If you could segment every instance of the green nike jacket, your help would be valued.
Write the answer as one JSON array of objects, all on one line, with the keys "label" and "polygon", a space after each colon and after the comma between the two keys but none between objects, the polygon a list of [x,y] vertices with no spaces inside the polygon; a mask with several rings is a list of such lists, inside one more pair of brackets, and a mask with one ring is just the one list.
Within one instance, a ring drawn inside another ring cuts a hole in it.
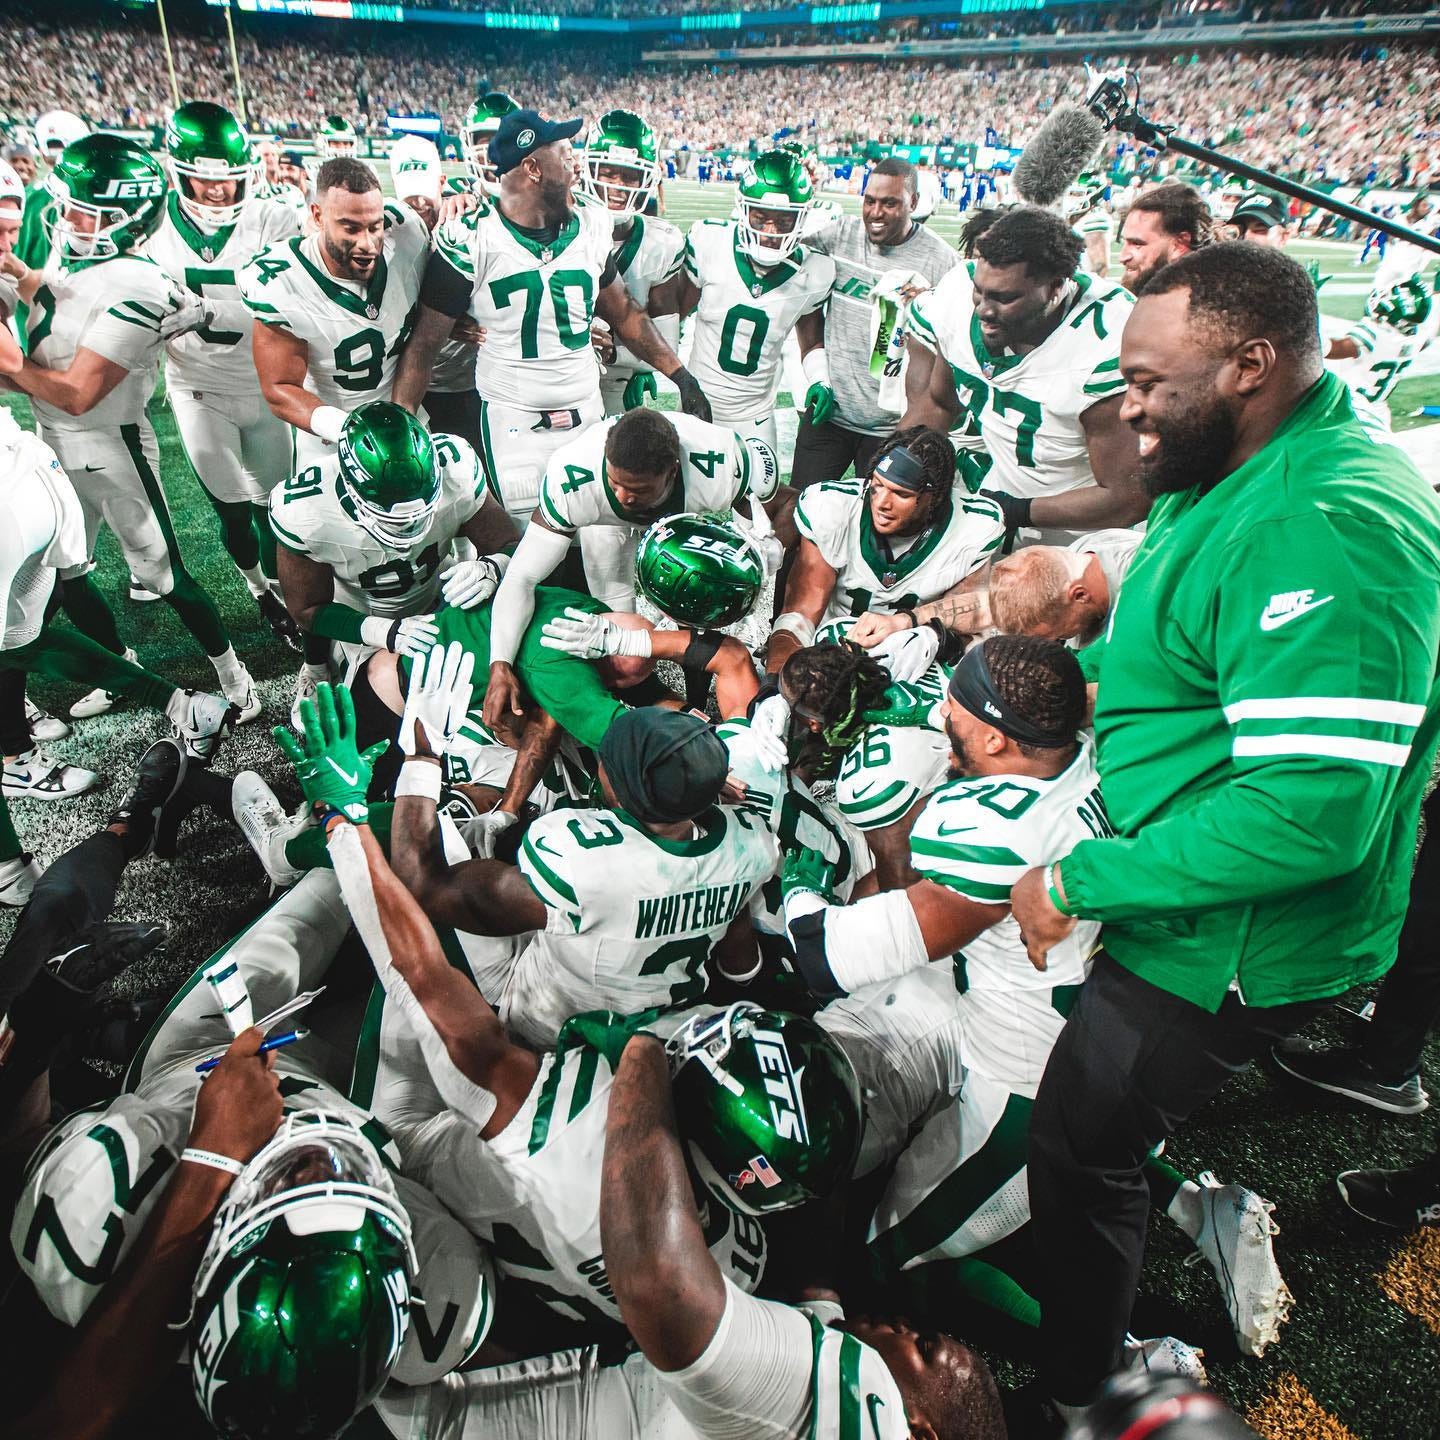
[{"label": "green nike jacket", "polygon": [[1421,804],[1440,731],[1440,506],[1403,451],[1371,440],[1355,418],[1345,384],[1327,372],[1304,396],[1264,449],[1212,489],[1165,495],[1156,502],[1101,653],[1095,726],[1102,791],[1117,838],[1081,842],[1062,863],[1062,880],[1070,910],[1104,922],[1103,943],[1119,963],[1153,984],[1214,1012],[1233,986],[1245,1003],[1265,1006],[1335,995],[1388,969],[1405,913]]}]

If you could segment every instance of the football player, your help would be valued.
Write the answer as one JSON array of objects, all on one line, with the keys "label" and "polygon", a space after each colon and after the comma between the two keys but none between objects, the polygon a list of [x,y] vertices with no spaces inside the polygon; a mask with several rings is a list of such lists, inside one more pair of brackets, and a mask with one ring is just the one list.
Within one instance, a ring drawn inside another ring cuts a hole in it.
[{"label": "football player", "polygon": [[[338,708],[325,689],[317,715],[308,714],[304,750],[287,735],[284,747],[297,767],[307,799],[325,806],[331,860],[391,1004],[409,1019],[431,1080],[452,1111],[408,1124],[404,1115],[389,1117],[414,1172],[480,1233],[494,1235],[499,1268],[563,1313],[588,1320],[620,1317],[599,1245],[600,1168],[615,1053],[612,1016],[581,1017],[562,1035],[556,1052],[541,1056],[509,1039],[491,1007],[449,962],[413,894],[392,872],[366,822],[367,762],[355,746],[352,709],[343,690]],[[853,1072],[839,1049],[808,1021],[764,1012],[742,1027],[723,1011],[712,1050],[681,1049],[678,1072],[691,1098],[686,1127],[696,1174],[690,1200],[703,1214],[710,1243],[734,1281],[753,1290],[764,1264],[764,1234],[754,1216],[828,1193],[848,1166],[859,1138],[861,1099]],[[437,654],[423,684],[412,686],[401,733],[408,755],[396,808],[396,846],[407,810],[434,815],[428,795],[438,791],[438,752],[468,707],[468,678]],[[660,765],[675,802],[695,798],[683,762]],[[756,1153],[775,1155],[774,1173],[757,1185],[748,1158]],[[532,906],[538,893],[493,876],[512,902]],[[770,1072],[772,1102],[745,1099]],[[509,867],[476,860],[475,864],[519,878]],[[815,1118],[809,1127],[794,1124],[796,1109]],[[442,659],[447,675],[429,684]]]},{"label": "football player", "polygon": [[1145,283],[1166,264],[1214,241],[1214,219],[1200,191],[1180,182],[1169,182],[1142,190],[1126,211],[1121,225],[1120,256],[1123,283],[1132,294],[1138,294]]},{"label": "football player", "polygon": [[272,521],[279,545],[278,568],[285,602],[305,635],[351,647],[351,659],[361,646],[422,655],[436,634],[430,615],[443,603],[467,609],[490,599],[509,559],[500,548],[513,542],[514,528],[501,506],[489,499],[475,451],[459,436],[431,436],[415,417],[390,401],[364,403],[346,417],[335,452],[292,475],[272,498]]},{"label": "football player", "polygon": [[[963,1083],[906,1148],[876,1210],[869,1243],[893,1274],[940,1260],[966,1259],[1020,1228],[1029,1217],[1025,1172],[1028,1117],[1046,1061],[1098,945],[1098,925],[1086,921],[1050,952],[1043,972],[1031,964],[1009,907],[1009,888],[1029,868],[1066,853],[1076,840],[1110,833],[1090,740],[1079,734],[1086,710],[1085,682],[1073,657],[1053,642],[1007,635],[973,646],[950,679],[942,716],[956,778],[933,793],[910,834],[915,883],[841,907],[829,900],[824,872],[811,856],[788,855],[783,879],[786,923],[800,973],[820,996],[857,991],[954,956],[964,981],[950,1001],[958,1020]],[[1217,1271],[1242,1349],[1257,1355],[1276,1339],[1291,1300],[1274,1260],[1269,1203],[1240,1186],[1197,1185],[1163,1165],[1152,1176],[1152,1191]],[[971,1188],[965,1164],[984,1151],[984,1185]],[[1026,1319],[1038,1324],[1038,1308],[1029,1303]]]},{"label": "football player", "polygon": [[499,193],[499,176],[488,156],[488,146],[498,130],[504,116],[521,108],[513,98],[502,92],[489,92],[477,98],[467,114],[462,131],[462,149],[467,171],[475,189],[482,195],[494,199]]},{"label": "football player", "polygon": [[1364,318],[1353,324],[1344,336],[1331,340],[1324,359],[1349,385],[1358,415],[1388,436],[1390,429],[1388,398],[1407,369],[1440,332],[1440,310],[1429,284],[1418,276],[1401,282],[1386,290],[1375,288],[1367,299]]},{"label": "football player", "polygon": [[617,341],[678,385],[685,412],[711,418],[704,393],[626,289],[613,255],[613,226],[608,212],[592,204],[576,206],[573,191],[580,174],[569,144],[583,121],[549,122],[531,109],[507,113],[486,150],[500,178],[495,199],[441,226],[426,273],[415,330],[406,344],[395,386],[395,400],[414,411],[428,390],[435,356],[450,337],[456,320],[466,314],[486,333],[483,365],[476,377],[481,396],[482,460],[493,492],[522,526],[534,511],[545,466],[556,450],[602,416],[598,365],[590,340],[592,320],[599,315]]},{"label": "football player", "polygon": [[50,110],[39,116],[34,127],[37,149],[43,164],[39,178],[31,184],[27,194],[21,232],[15,249],[19,259],[31,269],[43,270],[51,252],[56,218],[56,198],[45,183],[46,173],[57,165],[66,147],[86,137],[91,129],[79,116],[64,110]]},{"label": "football player", "polygon": [[1118,418],[1125,388],[1118,361],[1120,337],[1134,300],[1122,287],[1076,272],[1082,242],[1059,215],[1026,205],[992,219],[974,244],[975,260],[956,267],[911,306],[908,345],[931,349],[944,363],[925,365],[926,389],[907,387],[907,409],[901,423],[949,431],[964,414],[975,419],[992,460],[987,489],[1000,496],[1009,531],[1034,528],[1052,543],[1066,543],[1086,531],[1143,520],[1149,503],[1138,478],[1138,457],[1133,434]]},{"label": "football player", "polygon": [[292,207],[259,197],[258,167],[250,140],[229,111],[208,101],[179,106],[167,123],[165,139],[172,181],[164,216],[145,253],[178,283],[215,305],[210,323],[171,340],[167,348],[167,395],[186,457],[220,518],[222,539],[271,631],[292,650],[300,650],[300,637],[275,587],[275,540],[269,526],[268,495],[289,473],[290,432],[262,398],[251,348],[252,320],[236,285],[238,272],[258,252],[300,234],[300,219]]},{"label": "football player", "polygon": [[1104,177],[1086,173],[1080,175],[1069,189],[1062,204],[1065,218],[1084,245],[1079,266],[1082,272],[1101,279],[1109,275],[1110,253],[1115,231],[1114,221],[1106,200],[1107,185]]},{"label": "football player", "polygon": [[[655,320],[657,331],[673,350],[679,346],[679,315],[647,309],[652,291],[678,274],[684,262],[685,240],[678,228],[656,215],[646,213],[658,196],[661,176],[655,132],[638,114],[618,108],[603,115],[590,131],[580,156],[582,192],[610,213],[614,227],[614,264],[633,300]],[[605,371],[600,387],[606,414],[615,415],[644,404],[658,394],[655,372],[625,347],[615,345],[607,327],[595,331],[595,346]]]},{"label": "football player", "polygon": [[[222,954],[197,970],[133,1057],[120,1095],[102,1111],[86,1110],[57,1126],[32,1157],[10,1230],[17,1258],[53,1315],[78,1326],[91,1308],[111,1314],[109,1286],[126,1294],[135,1277],[127,1259],[153,1214],[165,1214],[170,1187],[192,1188],[204,1176],[208,1202],[192,1222],[193,1250],[184,1266],[166,1269],[164,1283],[192,1299],[188,1335],[197,1403],[220,1434],[336,1433],[393,1377],[404,1383],[426,1383],[465,1361],[483,1341],[494,1313],[495,1281],[489,1258],[473,1237],[421,1185],[399,1174],[400,1151],[374,1112],[347,1099],[328,1046],[299,1041],[273,1056],[269,1094],[249,1097],[267,1119],[245,1154],[207,1144],[211,1081],[197,1067],[255,1054],[263,1030],[243,1027],[235,1044],[210,974],[241,1012],[263,1016],[322,983],[351,922],[334,875],[319,870],[283,897]],[[163,1327],[168,1313],[136,1344],[177,1347]]]},{"label": "football player", "polygon": [[[46,182],[57,203],[55,247],[27,313],[27,356],[10,383],[30,396],[42,435],[55,451],[82,503],[88,551],[92,555],[102,520],[114,531],[133,574],[167,601],[210,659],[223,692],[247,722],[260,713],[260,701],[247,670],[237,657],[215,604],[184,568],[157,469],[160,448],[146,410],[165,342],[210,323],[214,306],[176,285],[158,265],[136,253],[162,222],[167,186],[160,163],[133,142],[111,135],[91,135],[66,149]],[[73,621],[107,649],[128,656],[107,605],[83,564],[64,573],[66,608]],[[100,686],[71,708],[80,717],[108,711],[115,697]]]},{"label": "football player", "polygon": [[[990,617],[999,633],[1022,634],[1069,643],[1079,651],[1094,644],[1104,634],[1127,572],[1144,535],[1137,530],[1111,530],[1080,538],[1069,547],[1028,546],[997,562],[990,573],[988,591]],[[1087,661],[1081,656],[1082,671]]]},{"label": "football player", "polygon": [[[493,728],[518,709],[514,657],[533,614],[534,587],[556,570],[577,533],[581,538],[591,593],[613,611],[634,609],[634,547],[640,533],[663,514],[692,511],[728,514],[754,490],[762,500],[773,494],[779,473],[773,455],[758,442],[747,445],[735,431],[684,415],[669,416],[643,407],[594,427],[554,453],[546,469],[537,506],[495,600],[485,720]],[[767,535],[764,511],[751,511]]]},{"label": "football player", "polygon": [[805,404],[812,423],[824,423],[834,405],[824,344],[824,306],[835,281],[835,264],[829,257],[802,246],[806,218],[814,204],[814,188],[801,162],[791,152],[773,150],[760,154],[744,172],[737,191],[738,220],[700,220],[687,235],[684,271],[652,295],[652,309],[696,315],[692,332],[691,366],[710,399],[715,419],[777,447],[774,411],[785,339],[793,330],[797,336],[807,388]]}]

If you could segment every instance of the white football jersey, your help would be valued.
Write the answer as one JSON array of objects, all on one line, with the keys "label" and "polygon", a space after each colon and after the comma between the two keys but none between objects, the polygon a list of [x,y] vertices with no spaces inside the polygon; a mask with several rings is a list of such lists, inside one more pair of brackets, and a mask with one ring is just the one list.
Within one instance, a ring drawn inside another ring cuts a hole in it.
[{"label": "white football jersey", "polygon": [[442,434],[433,437],[441,488],[440,500],[426,530],[403,551],[384,546],[346,512],[339,485],[339,458],[333,451],[318,463],[296,472],[270,495],[271,521],[278,540],[290,549],[332,569],[336,602],[368,614],[397,617],[428,613],[439,606],[439,571],[449,558],[457,533],[488,500],[485,479],[474,450],[462,437]]},{"label": "white football jersey", "polygon": [[919,536],[896,539],[875,534],[863,479],[828,481],[802,491],[794,512],[797,531],[814,544],[837,576],[821,625],[859,616],[867,611],[890,613],[938,598],[997,553],[1006,533],[1002,512],[993,500],[968,493],[961,485],[954,488],[948,517]]},{"label": "white football jersey", "polygon": [[520,871],[547,909],[547,923],[518,959],[501,1018],[527,1038],[541,1044],[573,1014],[599,1008],[629,1015],[655,1006],[676,1007],[696,1002],[707,988],[710,953],[737,915],[747,911],[753,893],[773,875],[780,860],[773,833],[746,811],[717,805],[697,819],[695,838],[675,841],[649,832],[621,811],[559,811],[539,817],[528,830],[518,858]]},{"label": "white football jersey", "polygon": [[[1062,858],[1079,841],[1113,835],[1100,793],[1092,743],[1087,737],[1069,767],[1051,779],[1012,775],[961,778],[937,790],[917,819],[911,835],[912,866],[922,876],[982,904],[1008,904],[1011,888],[1027,870]],[[1046,971],[1037,971],[1029,960],[1017,921],[1009,914],[971,941],[954,960],[965,1063],[1016,1093],[1034,1099],[1048,1057],[1079,986],[1085,981],[1099,937],[1100,922],[1079,919],[1073,932],[1049,951]]]},{"label": "white football jersey", "polygon": [[309,347],[305,388],[326,405],[349,411],[372,400],[389,399],[399,357],[409,332],[429,247],[429,235],[419,217],[404,207],[387,202],[385,239],[381,259],[367,284],[338,280],[325,265],[318,235],[290,238],[256,255],[241,269],[239,284],[243,299],[254,319],[287,331]]},{"label": "white football jersey", "polygon": [[[628,292],[642,310],[646,307],[652,289],[674,277],[684,265],[685,237],[673,224],[660,218],[640,215],[634,218],[630,233],[615,248],[614,255],[616,266]],[[652,368],[622,345],[617,345],[615,359],[605,367],[610,377],[627,378],[638,371]]]},{"label": "white football jersey", "polygon": [[[549,1307],[576,1320],[620,1319],[605,1269],[599,1227],[600,1189],[612,1070],[602,1053],[583,1044],[545,1055],[531,1092],[510,1123],[490,1140],[482,1140],[472,1125],[450,1110],[408,1131],[403,1137],[407,1171],[439,1197],[475,1235],[491,1245],[497,1266],[510,1283],[520,1282]],[[707,1220],[711,1251],[725,1273],[747,1292],[758,1286],[766,1254],[764,1231],[759,1222],[710,1199]]]},{"label": "white football jersey", "polygon": [[92,263],[65,263],[53,250],[26,316],[28,356],[38,364],[54,370],[66,370],[83,347],[129,370],[127,377],[86,413],[75,417],[37,397],[30,400],[36,418],[45,433],[111,430],[141,422],[154,388],[164,343],[160,336],[160,323],[182,305],[181,291],[164,270],[146,257],[126,255]]},{"label": "white football jersey", "polygon": [[[197,1091],[203,1079],[193,1068],[202,1051],[155,1070],[135,1090],[122,1092],[109,1106],[77,1112],[56,1126],[30,1160],[10,1231],[15,1254],[50,1312],[66,1324],[77,1325],[142,1230],[170,1178],[189,1135]],[[423,1384],[439,1378],[467,1358],[482,1342],[493,1318],[496,1283],[492,1265],[471,1234],[419,1184],[396,1175],[397,1190],[411,1219],[420,1272],[416,1291],[427,1301],[417,1325],[414,1311],[394,1377],[404,1384]],[[286,1114],[319,1109],[345,1116],[361,1129],[393,1171],[401,1156],[383,1123],[324,1082],[292,1049],[280,1052],[275,1065]]]},{"label": "white football jersey", "polygon": [[590,328],[602,276],[609,265],[614,230],[607,209],[579,204],[553,243],[544,246],[512,225],[495,204],[483,204],[439,227],[435,248],[472,287],[469,314],[487,332],[476,377],[479,393],[486,401],[537,411],[574,408],[590,400],[598,404],[599,365],[591,345]]},{"label": "white football jersey", "polygon": [[1092,405],[1122,394],[1126,386],[1118,368],[1121,336],[1134,300],[1121,286],[1081,274],[1074,277],[1074,290],[1061,323],[1037,348],[1024,355],[991,355],[985,346],[974,311],[973,264],[958,265],[911,305],[912,336],[938,349],[951,367],[963,412],[978,420],[985,445],[993,460],[986,486],[1019,497],[1052,495],[1095,483],[1080,415]]},{"label": "white football jersey", "polygon": [[180,285],[219,307],[212,324],[176,337],[167,346],[167,385],[198,391],[212,390],[232,396],[259,393],[259,381],[253,363],[251,314],[240,294],[237,273],[259,252],[301,233],[299,212],[275,200],[255,200],[245,207],[236,223],[209,234],[197,228],[181,208],[174,190],[170,192],[161,226],[147,244],[145,253]]},{"label": "white football jersey", "polygon": [[[1097,205],[1079,218],[1072,226],[1073,231],[1088,245],[1089,238],[1093,235],[1103,236],[1108,251],[1113,243],[1115,231],[1114,219],[1110,212],[1101,205]],[[1081,271],[1087,274],[1094,274],[1087,249],[1082,251],[1079,263]]]},{"label": "white football jersey", "polygon": [[715,420],[733,422],[765,418],[773,412],[780,383],[783,345],[800,317],[823,307],[836,278],[833,259],[798,246],[789,258],[772,267],[756,267],[738,246],[734,221],[702,220],[691,228],[686,243],[685,265],[701,296],[693,319],[689,369],[707,394]]},{"label": "white football jersey", "polygon": [[[639,532],[647,529],[655,517],[633,518],[620,512],[605,471],[604,454],[610,432],[620,416],[593,425],[554,453],[543,476],[538,505],[549,527],[567,535],[589,526],[615,527]],[[749,493],[751,453],[734,430],[678,412],[667,414],[680,439],[681,461],[678,485],[662,507],[666,513],[697,512],[727,513]]]},{"label": "white football jersey", "polygon": [[1361,352],[1356,359],[1330,361],[1328,367],[1344,380],[1355,396],[1373,406],[1385,405],[1394,388],[1414,361],[1433,340],[1440,328],[1440,305],[1434,305],[1427,320],[1414,335],[1404,335],[1393,326],[1366,318],[1357,321],[1347,332],[1345,338],[1355,343]]}]

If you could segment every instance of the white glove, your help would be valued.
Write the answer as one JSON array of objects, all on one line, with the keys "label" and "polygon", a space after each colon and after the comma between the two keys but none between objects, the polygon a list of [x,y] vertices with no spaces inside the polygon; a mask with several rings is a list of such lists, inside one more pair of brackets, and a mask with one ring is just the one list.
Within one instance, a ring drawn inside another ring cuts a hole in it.
[{"label": "white glove", "polygon": [[310,414],[309,427],[312,433],[328,444],[337,444],[348,418],[348,412],[332,406],[319,406]]},{"label": "white glove", "polygon": [[759,548],[768,578],[778,574],[784,562],[785,554],[783,545],[775,534],[768,516],[758,499],[752,495],[749,504],[749,521],[737,510],[733,513],[736,524]]},{"label": "white glove", "polygon": [[542,632],[540,642],[543,647],[561,651],[577,658],[592,660],[607,656],[647,657],[652,653],[651,631],[625,629],[609,618],[567,606],[563,616],[554,617],[547,621]]},{"label": "white glove", "polygon": [[788,762],[788,737],[791,713],[789,703],[779,694],[765,698],[756,708],[751,719],[750,733],[754,741],[756,758],[766,770],[772,773],[782,771]]},{"label": "white glove", "polygon": [[911,683],[919,679],[933,664],[940,648],[940,638],[933,627],[927,624],[896,632],[884,638],[870,650],[870,656],[881,663],[890,673],[893,680],[900,683]]},{"label": "white glove", "polygon": [[494,857],[496,845],[503,834],[518,823],[519,816],[497,808],[468,820],[461,828],[461,835],[470,849],[477,858],[490,859]]},{"label": "white glove", "polygon": [[441,593],[444,604],[458,609],[470,609],[490,599],[498,587],[503,574],[503,566],[497,562],[510,557],[481,556],[473,559],[459,560],[441,572]]},{"label": "white glove", "polygon": [[399,734],[402,752],[408,757],[416,755],[416,726],[422,726],[432,753],[438,756],[445,754],[468,714],[473,697],[474,654],[456,641],[445,647],[432,647],[427,658],[413,667]]},{"label": "white glove", "polygon": [[177,296],[177,308],[169,312],[161,319],[159,333],[162,340],[167,342],[179,336],[209,325],[215,320],[218,310],[217,304],[185,290]]},{"label": "white glove", "polygon": [[391,620],[386,617],[370,616],[363,620],[360,629],[361,639],[364,644],[410,658],[420,658],[428,653],[438,638],[439,631],[432,614]]}]

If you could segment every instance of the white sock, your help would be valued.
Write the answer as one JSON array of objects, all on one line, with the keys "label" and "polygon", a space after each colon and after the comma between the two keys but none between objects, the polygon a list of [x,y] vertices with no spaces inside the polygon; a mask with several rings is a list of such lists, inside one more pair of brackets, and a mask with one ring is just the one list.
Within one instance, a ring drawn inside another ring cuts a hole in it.
[{"label": "white sock", "polygon": [[245,680],[245,671],[232,646],[220,655],[209,657],[221,686],[225,691],[242,686]]},{"label": "white sock", "polygon": [[270,586],[259,565],[250,568],[238,567],[253,598],[258,599],[269,590]]},{"label": "white sock", "polygon": [[1189,1179],[1181,1184],[1167,1209],[1167,1214],[1192,1241],[1198,1237],[1203,1227],[1203,1212],[1200,1187]]},{"label": "white sock", "polygon": [[185,690],[177,688],[172,693],[165,707],[164,713],[176,726],[183,726],[188,717],[189,709],[189,697]]}]

